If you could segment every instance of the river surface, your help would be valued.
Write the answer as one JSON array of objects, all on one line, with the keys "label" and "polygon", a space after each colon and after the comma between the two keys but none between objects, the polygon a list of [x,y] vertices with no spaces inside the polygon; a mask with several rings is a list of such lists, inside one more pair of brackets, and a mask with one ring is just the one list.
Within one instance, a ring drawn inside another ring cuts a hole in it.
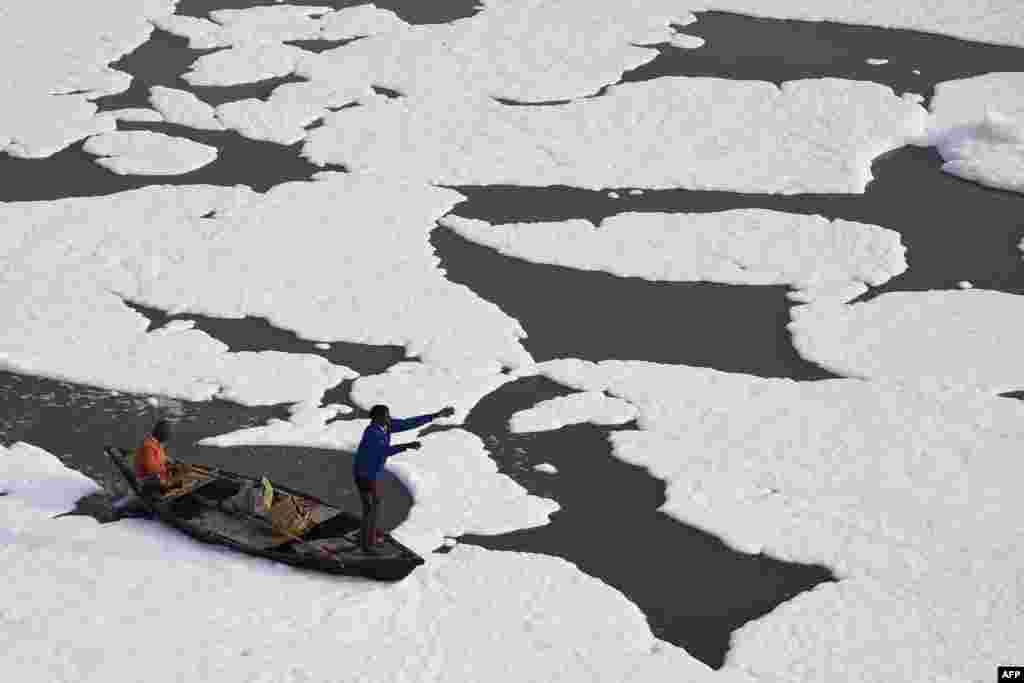
[{"label": "river surface", "polygon": [[[715,537],[657,512],[664,501],[664,482],[612,456],[608,436],[614,428],[579,425],[544,434],[512,435],[506,425],[512,413],[569,391],[541,377],[511,382],[483,400],[468,416],[465,428],[483,438],[500,469],[533,493],[557,500],[562,507],[548,526],[496,536],[465,536],[460,542],[562,557],[620,590],[644,611],[654,632],[716,668],[723,662],[733,630],[822,581],[834,580],[829,569],[734,552]],[[538,361],[559,358],[647,360],[813,382],[834,376],[795,354],[785,328],[790,306],[783,287],[656,282],[531,263],[503,256],[438,227],[430,236],[450,280],[466,285],[520,321],[530,335],[524,344]],[[469,198],[452,213],[499,223],[602,218],[625,211],[699,212],[754,207],[870,222],[901,232],[911,270],[862,298],[898,290],[951,289],[965,279],[984,289],[1024,292],[1024,272],[1016,245],[1024,234],[1024,197],[980,187],[940,172],[941,161],[933,150],[907,147],[875,160],[874,181],[861,196],[813,195],[781,196],[676,190],[619,195],[568,188],[458,187]],[[105,502],[124,488],[102,455],[102,446],[136,444],[159,414],[171,414],[179,425],[172,455],[252,475],[262,474],[354,510],[359,510],[349,474],[350,454],[307,448],[253,447],[222,449],[197,447],[200,438],[287,417],[287,406],[250,408],[223,401],[194,403],[127,394],[0,371],[0,442],[33,442],[99,482],[111,492],[80,505],[80,511],[106,520]],[[979,44],[921,33],[836,24],[767,20],[710,12],[682,31],[708,39],[705,47],[688,51],[660,44],[658,59],[624,75],[623,82],[687,75],[782,81],[825,76],[878,81],[928,98],[937,82],[1011,68],[1024,62],[1024,50]],[[168,124],[130,123],[120,128],[158,130],[218,147],[219,160],[193,173],[157,179],[116,175],[93,163],[79,143],[44,161],[0,157],[0,201],[42,200],[112,193],[149,184],[245,184],[259,191],[322,171],[298,156],[298,147],[249,140],[231,132],[198,131]],[[168,316],[160,311],[130,304],[159,327],[170,318],[186,318],[233,349],[316,353],[366,374],[378,373],[405,357],[402,348],[333,343],[327,351],[257,318],[227,320],[191,315]],[[185,40],[157,30],[150,41],[114,64],[137,78],[130,91],[100,100],[103,110],[144,105],[151,84],[190,90],[211,104],[266,95],[287,78],[225,88],[193,88],[178,78],[202,51],[190,50]],[[414,24],[444,22],[476,13],[475,2],[400,2],[376,2]],[[395,478],[387,478],[382,522],[390,529],[404,520],[412,500]],[[178,11],[200,17],[211,9],[275,4],[267,0],[183,1]],[[327,401],[347,402],[350,382],[328,392]],[[531,468],[542,461],[557,465],[557,476]],[[355,2],[292,2],[341,7]],[[863,60],[888,57],[890,63],[874,67]]]}]

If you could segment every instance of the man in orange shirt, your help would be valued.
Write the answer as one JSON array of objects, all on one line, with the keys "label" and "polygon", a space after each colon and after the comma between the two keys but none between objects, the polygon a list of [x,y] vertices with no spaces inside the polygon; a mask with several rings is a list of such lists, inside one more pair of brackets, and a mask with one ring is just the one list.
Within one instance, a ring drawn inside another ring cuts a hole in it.
[{"label": "man in orange shirt", "polygon": [[164,444],[170,441],[172,436],[170,424],[167,420],[160,419],[155,424],[150,434],[145,437],[141,446],[137,449],[134,460],[135,473],[143,492],[151,492],[156,493],[168,487],[170,477]]}]

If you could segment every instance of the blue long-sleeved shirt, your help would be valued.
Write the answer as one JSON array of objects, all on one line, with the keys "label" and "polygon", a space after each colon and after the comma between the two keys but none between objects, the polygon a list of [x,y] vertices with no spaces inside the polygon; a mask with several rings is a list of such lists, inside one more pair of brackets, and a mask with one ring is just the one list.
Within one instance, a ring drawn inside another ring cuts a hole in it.
[{"label": "blue long-sleeved shirt", "polygon": [[401,419],[392,419],[390,430],[376,424],[372,423],[365,429],[357,450],[354,463],[354,475],[364,479],[374,480],[378,478],[388,457],[404,450],[404,446],[391,446],[391,433],[410,430],[427,424],[435,418],[437,414],[431,414]]}]

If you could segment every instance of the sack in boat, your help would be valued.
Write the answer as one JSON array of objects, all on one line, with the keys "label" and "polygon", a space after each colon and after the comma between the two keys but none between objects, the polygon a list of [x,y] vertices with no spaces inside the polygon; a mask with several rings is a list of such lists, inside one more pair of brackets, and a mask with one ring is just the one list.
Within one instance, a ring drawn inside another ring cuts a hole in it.
[{"label": "sack in boat", "polygon": [[271,523],[273,528],[280,533],[291,536],[300,536],[314,526],[312,511],[297,497],[290,495],[279,495],[270,510]]},{"label": "sack in boat", "polygon": [[268,511],[263,504],[263,495],[258,489],[257,483],[252,481],[244,481],[237,493],[221,501],[220,505],[222,509],[232,512],[260,516],[265,515]]}]

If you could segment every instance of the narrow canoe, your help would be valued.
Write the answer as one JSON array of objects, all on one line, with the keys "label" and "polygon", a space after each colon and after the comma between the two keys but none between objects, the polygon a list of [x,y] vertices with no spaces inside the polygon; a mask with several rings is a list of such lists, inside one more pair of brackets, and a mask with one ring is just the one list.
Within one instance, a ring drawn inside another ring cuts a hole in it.
[{"label": "narrow canoe", "polygon": [[230,501],[248,483],[260,484],[258,480],[239,474],[193,465],[182,486],[158,496],[144,496],[129,462],[130,452],[108,446],[104,451],[146,508],[153,516],[203,542],[221,544],[249,554],[325,573],[359,576],[386,581],[400,581],[424,562],[423,558],[388,535],[371,556],[358,548],[359,517],[327,504],[312,496],[271,482],[276,495],[286,494],[301,500],[312,515],[312,526],[297,536],[282,535],[262,516],[242,511]]}]

